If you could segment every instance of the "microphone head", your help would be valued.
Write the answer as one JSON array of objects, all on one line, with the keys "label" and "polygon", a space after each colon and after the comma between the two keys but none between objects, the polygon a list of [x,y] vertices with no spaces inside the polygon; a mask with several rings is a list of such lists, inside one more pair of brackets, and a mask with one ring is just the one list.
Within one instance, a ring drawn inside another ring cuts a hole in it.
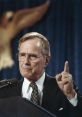
[{"label": "microphone head", "polygon": [[13,79],[9,79],[1,80],[0,83],[0,88],[2,88],[6,86],[16,86],[20,83],[19,82],[16,78],[11,78]]}]

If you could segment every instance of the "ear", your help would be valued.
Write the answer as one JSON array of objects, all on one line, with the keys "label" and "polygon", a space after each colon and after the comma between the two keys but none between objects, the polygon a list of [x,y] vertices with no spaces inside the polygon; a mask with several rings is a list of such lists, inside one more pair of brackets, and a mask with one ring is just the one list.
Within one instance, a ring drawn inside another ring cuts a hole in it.
[{"label": "ear", "polygon": [[47,66],[50,60],[50,57],[48,56],[46,56],[45,61],[45,68]]}]

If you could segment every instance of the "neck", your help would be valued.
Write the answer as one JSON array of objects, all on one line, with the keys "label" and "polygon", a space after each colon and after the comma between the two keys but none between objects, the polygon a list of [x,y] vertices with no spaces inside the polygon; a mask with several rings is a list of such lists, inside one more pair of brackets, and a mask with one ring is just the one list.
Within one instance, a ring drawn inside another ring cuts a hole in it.
[{"label": "neck", "polygon": [[45,72],[42,72],[42,74],[37,76],[36,78],[36,76],[28,78],[26,79],[29,80],[31,82],[35,82],[39,80],[43,74]]}]

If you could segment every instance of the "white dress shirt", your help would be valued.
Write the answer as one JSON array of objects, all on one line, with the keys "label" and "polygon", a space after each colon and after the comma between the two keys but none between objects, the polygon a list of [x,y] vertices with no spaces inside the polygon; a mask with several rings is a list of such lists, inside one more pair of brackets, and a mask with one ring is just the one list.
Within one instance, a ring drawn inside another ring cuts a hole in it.
[{"label": "white dress shirt", "polygon": [[[26,78],[24,78],[24,81],[22,87],[22,97],[27,98],[29,100],[30,100],[32,91],[33,90],[32,87],[29,86],[31,82]],[[40,105],[42,103],[43,89],[43,85],[45,78],[45,71],[42,76],[41,76],[39,80],[36,81],[36,85],[38,86],[38,89],[40,97]]]},{"label": "white dress shirt", "polygon": [[[29,86],[31,82],[26,78],[25,77],[23,82],[22,89],[22,97],[27,98],[29,100],[30,100],[32,91],[33,90],[32,87]],[[40,105],[42,103],[43,89],[43,85],[45,78],[45,71],[42,76],[41,76],[39,80],[36,81],[36,85],[38,86],[38,89],[40,97]],[[77,93],[74,98],[68,101],[74,106],[77,106],[78,101],[77,98]]]}]

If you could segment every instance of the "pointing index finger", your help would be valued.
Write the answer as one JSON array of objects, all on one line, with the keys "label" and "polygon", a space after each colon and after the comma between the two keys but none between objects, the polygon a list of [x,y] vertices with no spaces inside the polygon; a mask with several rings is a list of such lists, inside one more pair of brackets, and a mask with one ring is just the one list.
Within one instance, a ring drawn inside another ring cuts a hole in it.
[{"label": "pointing index finger", "polygon": [[69,72],[69,66],[68,61],[66,61],[64,67],[64,72],[70,73]]}]

